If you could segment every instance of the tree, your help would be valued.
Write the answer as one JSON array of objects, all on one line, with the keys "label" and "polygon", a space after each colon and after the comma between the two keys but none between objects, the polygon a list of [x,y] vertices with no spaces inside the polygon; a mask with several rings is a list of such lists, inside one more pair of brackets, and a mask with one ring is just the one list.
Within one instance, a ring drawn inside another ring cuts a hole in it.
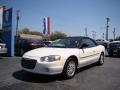
[{"label": "tree", "polygon": [[62,38],[68,36],[64,33],[59,31],[57,31],[53,33],[52,33],[48,36],[43,35],[41,32],[35,31],[30,31],[30,29],[29,28],[25,28],[20,31],[19,32],[20,34],[24,34],[37,35],[44,37],[44,39],[49,40],[53,40],[51,41]]},{"label": "tree", "polygon": [[23,29],[22,29],[21,33],[24,34],[30,34],[30,32],[29,28],[25,28]]},{"label": "tree", "polygon": [[30,34],[33,35],[37,35],[42,36],[44,35],[40,32],[35,31],[31,31]]},{"label": "tree", "polygon": [[57,32],[51,33],[50,38],[50,40],[54,41],[54,40],[62,38],[68,36],[64,33],[59,31],[55,31]]},{"label": "tree", "polygon": [[43,34],[41,32],[35,31],[30,31],[30,29],[29,28],[25,28],[21,30],[20,33],[23,34],[27,34],[34,35],[38,35],[43,37]]}]

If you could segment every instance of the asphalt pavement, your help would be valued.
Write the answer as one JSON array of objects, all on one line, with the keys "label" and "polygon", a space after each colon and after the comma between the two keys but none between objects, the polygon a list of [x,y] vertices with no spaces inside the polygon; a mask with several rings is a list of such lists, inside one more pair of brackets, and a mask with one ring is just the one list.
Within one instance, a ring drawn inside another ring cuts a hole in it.
[{"label": "asphalt pavement", "polygon": [[20,63],[21,57],[0,57],[0,90],[120,90],[120,57],[110,57],[106,56],[104,65],[100,66],[96,66],[95,64],[79,69],[76,74],[72,79],[67,80],[63,79],[60,75],[49,76],[45,75],[39,75],[30,73],[23,70],[22,69]]}]

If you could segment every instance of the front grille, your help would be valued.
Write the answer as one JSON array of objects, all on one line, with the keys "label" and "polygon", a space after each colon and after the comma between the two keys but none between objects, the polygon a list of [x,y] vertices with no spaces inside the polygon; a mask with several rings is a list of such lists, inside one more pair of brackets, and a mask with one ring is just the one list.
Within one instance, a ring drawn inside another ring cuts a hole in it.
[{"label": "front grille", "polygon": [[24,58],[22,58],[21,63],[22,67],[29,69],[34,69],[36,64],[36,60],[32,59]]}]

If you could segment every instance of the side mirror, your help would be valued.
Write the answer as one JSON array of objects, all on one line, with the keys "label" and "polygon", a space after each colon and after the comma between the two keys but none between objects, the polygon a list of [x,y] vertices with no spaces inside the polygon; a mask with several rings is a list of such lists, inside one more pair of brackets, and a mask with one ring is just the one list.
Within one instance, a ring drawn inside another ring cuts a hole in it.
[{"label": "side mirror", "polygon": [[82,44],[80,48],[83,49],[83,48],[87,48],[88,46],[88,45],[84,43],[85,44]]}]

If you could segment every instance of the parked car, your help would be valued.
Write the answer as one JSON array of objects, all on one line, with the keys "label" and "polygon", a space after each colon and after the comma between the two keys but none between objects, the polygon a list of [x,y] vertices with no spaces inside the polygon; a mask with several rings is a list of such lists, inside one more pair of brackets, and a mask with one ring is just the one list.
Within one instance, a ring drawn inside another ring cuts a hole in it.
[{"label": "parked car", "polygon": [[21,39],[17,42],[16,43],[16,48],[17,52],[20,52],[17,54],[22,55],[26,52],[31,50],[34,49],[42,47],[46,46],[45,45],[42,41],[33,39]]},{"label": "parked car", "polygon": [[51,41],[43,41],[43,43],[47,46],[53,42]]},{"label": "parked car", "polygon": [[0,38],[0,54],[7,54],[7,50],[6,45]]},{"label": "parked car", "polygon": [[96,40],[97,44],[102,45],[104,46],[107,51],[109,45],[109,41],[102,39],[98,39]]},{"label": "parked car", "polygon": [[29,51],[24,54],[21,61],[21,66],[22,64],[23,69],[29,72],[41,74],[45,74],[49,75],[60,74],[62,73],[66,78],[72,78],[75,74],[76,69],[93,63],[98,63],[96,64],[102,65],[104,62],[104,58],[105,50],[104,46],[100,45],[96,45],[98,44],[92,39],[87,37],[84,37],[80,36],[82,37],[68,37],[60,39],[57,40],[53,42],[47,47],[40,48]]},{"label": "parked car", "polygon": [[112,56],[116,54],[116,55],[120,55],[120,41],[113,41],[109,44],[108,51],[109,56]]}]

